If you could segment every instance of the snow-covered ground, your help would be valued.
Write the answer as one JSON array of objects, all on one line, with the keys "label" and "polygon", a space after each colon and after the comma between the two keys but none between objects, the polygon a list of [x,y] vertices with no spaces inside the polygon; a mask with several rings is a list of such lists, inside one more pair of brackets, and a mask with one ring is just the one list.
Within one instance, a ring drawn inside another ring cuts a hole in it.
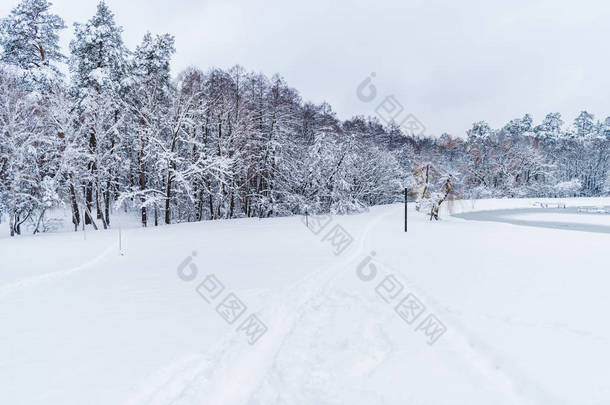
[{"label": "snow-covered ground", "polygon": [[[15,404],[476,404],[610,404],[610,348],[608,250],[610,234],[448,217],[436,223],[413,211],[409,213],[409,233],[403,233],[403,205],[375,207],[365,214],[308,220],[308,228],[300,218],[248,219],[184,224],[145,229],[123,228],[124,256],[118,253],[118,229],[81,234],[69,232],[0,239],[0,403]],[[458,214],[533,207],[534,203],[559,204],[569,207],[610,206],[610,198],[547,200],[496,200],[451,203],[451,212]],[[515,221],[565,222],[608,225],[609,215],[553,212],[543,209],[516,214]],[[258,318],[267,328],[263,335],[242,322]],[[236,296],[244,306],[236,312],[227,310]]]}]

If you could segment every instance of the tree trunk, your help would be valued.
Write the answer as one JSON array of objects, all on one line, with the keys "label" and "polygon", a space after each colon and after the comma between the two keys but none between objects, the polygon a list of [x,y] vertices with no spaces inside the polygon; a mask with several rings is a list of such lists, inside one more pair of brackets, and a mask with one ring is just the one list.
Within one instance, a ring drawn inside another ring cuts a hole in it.
[{"label": "tree trunk", "polygon": [[104,229],[107,229],[107,224],[100,206],[100,200],[99,202],[101,192],[100,187],[99,181],[96,181],[96,186],[97,184],[96,191],[96,217],[102,221]]},{"label": "tree trunk", "polygon": [[100,199],[101,189],[100,185],[99,180],[96,180],[96,199],[95,197],[96,203],[96,215],[97,219],[102,219],[103,215],[100,204]]},{"label": "tree trunk", "polygon": [[[145,151],[145,137],[143,131],[141,138],[140,164],[140,190],[143,192],[146,188],[145,161],[144,162]],[[143,204],[141,212],[141,218],[142,226],[145,227],[147,226],[147,215],[146,208]],[[145,200],[143,193],[141,198],[141,203],[144,204]]]},{"label": "tree trunk", "polygon": [[165,206],[165,224],[169,225],[171,222],[170,202],[171,194],[171,178],[172,177],[168,176],[167,183],[166,191]]},{"label": "tree trunk", "polygon": [[[86,201],[85,224],[89,224],[93,223],[93,219],[91,215],[93,199],[93,183],[90,179],[87,184],[86,188],[85,197]],[[89,152],[91,156],[92,160],[89,162],[88,166],[90,174],[95,179],[96,165],[94,160],[93,160],[96,147],[96,142],[95,131],[91,130],[89,142]]]},{"label": "tree trunk", "polygon": [[85,200],[86,200],[85,204],[86,208],[85,211],[85,224],[91,224],[93,221],[92,216],[91,218],[90,213],[92,209],[93,191],[93,187],[92,182],[89,181],[86,186],[85,189]]},{"label": "tree trunk", "polygon": [[233,218],[234,210],[234,194],[235,193],[231,192],[230,197],[230,203],[229,214],[229,218]]},{"label": "tree trunk", "polygon": [[165,208],[165,224],[169,225],[171,222],[171,213],[170,209],[171,193],[172,179],[171,170],[174,169],[175,171],[175,165],[173,162],[169,164],[170,168],[171,169],[168,169],[166,189]]},{"label": "tree trunk", "polygon": [[14,217],[15,215],[13,211],[9,216],[9,223],[10,235],[11,237],[15,236],[14,221],[15,218]]},{"label": "tree trunk", "polygon": [[210,192],[208,201],[209,203],[210,219],[215,219],[214,217],[213,202],[212,195]]},{"label": "tree trunk", "polygon": [[104,206],[105,221],[109,226],[110,224],[109,214],[110,208],[110,189],[111,183],[108,179],[106,189],[104,195],[104,202],[105,208]]},{"label": "tree trunk", "polygon": [[[141,213],[141,218],[142,226],[145,227],[147,226],[147,210],[145,206],[142,206]],[[144,203],[144,199],[142,199],[142,203]]]},{"label": "tree trunk", "polygon": [[39,228],[46,210],[46,209],[47,208],[43,209],[37,221],[36,227],[35,228],[33,232],[33,234],[35,234],[39,232]]},{"label": "tree trunk", "polygon": [[[106,189],[104,193],[104,209],[105,221],[108,226],[110,225],[109,213],[110,209],[110,190],[112,185],[111,180],[113,177],[112,165],[109,169],[107,182],[106,183]],[[114,153],[115,145],[115,141],[114,136],[111,141],[111,145],[110,154],[111,158]],[[114,116],[114,121],[116,126],[118,120],[118,111],[115,111]]]},{"label": "tree trunk", "polygon": [[89,216],[91,220],[91,223],[89,224],[93,225],[94,230],[98,230],[98,228],[95,222],[96,221],[93,221],[92,215],[90,210],[85,203],[85,208],[84,206],[86,216]]},{"label": "tree trunk", "polygon": [[74,225],[76,233],[78,226],[80,223],[80,214],[77,203],[75,189],[73,183],[70,183],[69,189],[72,211],[72,221]]},{"label": "tree trunk", "polygon": [[430,215],[430,220],[434,219],[438,220],[439,209],[441,205],[446,199],[449,194],[453,188],[453,179],[450,174],[442,186],[442,193],[438,201],[433,202]]},{"label": "tree trunk", "polygon": [[204,201],[203,200],[203,190],[200,190],[198,194],[200,194],[199,195],[196,212],[196,221],[200,221],[202,220],[203,210]]}]

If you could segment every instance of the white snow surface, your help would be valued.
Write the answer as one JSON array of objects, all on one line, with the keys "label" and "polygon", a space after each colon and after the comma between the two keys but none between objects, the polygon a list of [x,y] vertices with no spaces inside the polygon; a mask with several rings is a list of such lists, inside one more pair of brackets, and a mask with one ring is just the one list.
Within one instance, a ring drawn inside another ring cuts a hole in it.
[{"label": "white snow surface", "polygon": [[[213,405],[324,404],[610,404],[609,241],[609,234],[466,220],[448,216],[448,209],[437,223],[411,209],[408,234],[403,232],[403,204],[374,207],[364,214],[334,217],[318,236],[305,226],[300,217],[214,221],[147,228],[122,229],[124,256],[118,253],[118,229],[94,232],[67,232],[0,239],[0,404],[208,404]],[[252,346],[237,328],[242,319],[230,325],[214,310],[221,298],[231,291],[248,306],[245,315],[256,314],[269,330]],[[492,200],[450,203],[451,213],[533,207],[541,203],[572,206],[610,206],[610,198],[548,200]],[[393,309],[410,292],[426,306],[424,314],[408,325]],[[207,303],[195,290],[208,274],[214,274],[226,288],[214,303]],[[347,249],[337,256],[324,236],[334,225],[341,225],[354,239]],[[432,313],[446,326],[446,332],[431,346],[417,324]],[[390,274],[405,286],[396,300],[386,304],[375,288]],[[177,266],[195,250],[196,280],[186,282],[177,276]],[[369,282],[359,279],[356,268],[368,257],[379,273]],[[517,218],[541,221],[565,221],[563,216],[546,213],[519,214]],[[610,216],[582,214],[584,224],[597,218],[606,225]],[[580,215],[569,215],[569,221],[579,221]]]}]

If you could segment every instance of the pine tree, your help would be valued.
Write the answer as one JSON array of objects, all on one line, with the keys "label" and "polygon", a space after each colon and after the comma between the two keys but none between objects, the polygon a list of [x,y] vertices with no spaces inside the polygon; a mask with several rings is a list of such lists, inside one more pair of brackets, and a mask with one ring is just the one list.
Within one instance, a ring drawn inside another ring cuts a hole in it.
[{"label": "pine tree", "polygon": [[114,20],[114,15],[103,1],[97,5],[96,13],[86,24],[74,23],[74,38],[70,43],[70,69],[72,73],[75,89],[79,94],[80,98],[86,97],[89,90],[94,89],[100,92],[110,89],[114,89],[121,84],[126,72],[126,63],[127,51],[123,44],[121,35],[122,27],[118,26]]},{"label": "pine tree", "polygon": [[562,129],[564,123],[562,119],[560,113],[548,113],[545,117],[541,124],[536,127],[534,131],[537,137],[547,140],[556,140],[560,138],[563,134]]},{"label": "pine tree", "polygon": [[124,80],[127,68],[126,58],[127,52],[121,37],[122,28],[116,25],[113,14],[104,2],[99,2],[95,15],[85,24],[74,23],[75,37],[70,44],[71,55],[70,60],[74,91],[81,117],[83,129],[81,133],[88,138],[89,157],[87,178],[81,180],[85,182],[85,223],[95,225],[92,215],[94,194],[97,217],[106,228],[110,222],[109,213],[111,183],[114,176],[112,168],[117,159],[114,153],[119,137],[117,133],[122,117],[121,112],[122,108],[121,97],[124,92]]},{"label": "pine tree", "polygon": [[[128,98],[128,102],[137,127],[139,146],[138,160],[139,164],[139,193],[142,226],[147,226],[148,222],[147,207],[153,205],[155,225],[158,225],[158,213],[159,207],[171,190],[171,182],[165,194],[162,190],[162,179],[158,177],[158,171],[152,170],[152,164],[157,161],[163,145],[165,132],[170,126],[168,120],[172,95],[172,90],[170,72],[170,62],[174,51],[174,38],[168,34],[153,36],[147,32],[134,54],[131,69],[131,78],[132,84]],[[166,178],[171,180],[171,174]]]},{"label": "pine tree", "polygon": [[32,79],[36,82],[44,81],[55,78],[59,73],[57,64],[63,62],[65,58],[60,51],[59,40],[59,32],[66,27],[62,19],[49,11],[52,4],[45,0],[24,0],[12,11],[9,16],[3,19],[0,24],[0,60],[5,63],[16,66],[28,74],[28,79]]},{"label": "pine tree", "polygon": [[594,127],[594,115],[589,113],[586,111],[581,111],[581,113],[575,118],[574,123],[574,127],[576,131],[576,136],[582,138],[587,136],[591,134]]}]

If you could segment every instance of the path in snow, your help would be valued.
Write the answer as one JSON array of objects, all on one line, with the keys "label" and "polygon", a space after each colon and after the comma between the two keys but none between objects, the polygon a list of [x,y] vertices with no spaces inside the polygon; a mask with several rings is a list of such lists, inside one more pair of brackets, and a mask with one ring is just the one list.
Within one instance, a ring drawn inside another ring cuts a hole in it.
[{"label": "path in snow", "polygon": [[[303,375],[303,367],[320,368],[315,359],[340,357],[332,348],[334,340],[350,339],[351,345],[361,348],[340,361],[350,361],[355,355],[358,362],[355,366],[363,374],[372,373],[382,364],[390,360],[395,344],[380,328],[379,318],[392,319],[392,313],[385,313],[361,297],[338,289],[336,282],[341,276],[354,271],[357,265],[370,251],[368,240],[372,230],[383,220],[397,215],[398,209],[391,209],[374,217],[366,226],[350,249],[331,266],[323,266],[285,289],[265,298],[267,305],[261,311],[263,319],[272,319],[268,324],[269,330],[255,346],[248,346],[233,333],[229,333],[216,348],[205,355],[189,356],[177,360],[160,371],[144,385],[142,389],[128,401],[128,405],[181,405],[207,403],[222,405],[271,404],[321,402],[337,388],[327,386],[324,393],[318,390],[335,379],[342,379],[340,374],[322,381],[316,380],[311,393],[301,385],[307,385],[312,376]],[[537,400],[528,398],[522,387],[528,387],[528,393],[548,404],[555,404],[560,402],[516,370],[506,370],[499,366],[496,357],[481,340],[470,335],[463,325],[450,321],[447,312],[434,301],[433,297],[398,269],[380,260],[384,273],[400,274],[407,283],[409,290],[425,300],[427,307],[437,313],[444,313],[448,330],[443,339],[442,351],[452,353],[444,358],[433,349],[423,355],[436,357],[439,362],[447,367],[470,376],[474,385],[482,379],[508,404],[536,404]],[[366,336],[351,337],[349,325],[336,326],[337,311],[343,317],[355,316],[359,309],[364,316],[358,331]],[[366,398],[373,403],[389,403],[382,393],[364,391],[348,383],[351,391],[360,393],[352,400],[360,403]],[[312,345],[318,348],[316,352],[306,354]],[[336,393],[344,401],[348,392]],[[339,336],[328,335],[327,330],[337,332]],[[414,347],[408,347],[411,356],[415,356]],[[289,383],[296,375],[300,380]],[[334,349],[345,356],[345,350]],[[399,398],[394,403],[404,403]],[[332,364],[326,364],[331,371]]]},{"label": "path in snow", "polygon": [[1,285],[0,286],[0,296],[12,293],[21,289],[37,285],[48,282],[55,281],[65,278],[73,274],[96,266],[102,263],[112,252],[117,251],[116,243],[110,243],[101,253],[79,265],[71,268],[60,270],[24,278],[17,281]]},{"label": "path in snow", "polygon": [[[607,403],[610,393],[607,384],[610,329],[603,321],[609,305],[606,232],[565,232],[554,227],[555,223],[609,226],[610,215],[581,213],[576,209],[525,209],[532,201],[477,201],[478,209],[502,208],[495,219],[482,212],[475,221],[447,217],[435,222],[413,212],[407,234],[402,231],[402,205],[376,207],[360,215],[337,216],[332,219],[355,237],[351,246],[338,257],[332,255],[332,247],[310,231],[297,218],[247,219],[184,224],[129,231],[127,255],[116,253],[116,232],[95,232],[84,241],[81,234],[40,235],[0,241],[0,255],[7,264],[0,271],[0,320],[6,333],[0,333],[0,395],[11,404],[97,404],[164,405],[213,404],[217,405],[354,404],[560,404]],[[268,327],[267,333],[252,347],[243,334],[225,322],[194,290],[203,275],[214,272]],[[447,332],[431,347],[422,332],[407,324],[394,312],[394,305],[408,293],[413,293],[447,326]],[[199,281],[186,283],[176,277],[176,265],[194,249],[198,250]],[[389,273],[404,283],[404,290],[393,303],[385,303],[374,288]],[[368,283],[357,277],[356,269],[374,249],[378,276]],[[506,226],[498,219],[539,222],[541,227]],[[586,204],[570,200],[567,205]]]},{"label": "path in snow", "polygon": [[[372,219],[350,248],[330,266],[325,265],[265,300],[269,303],[261,310],[263,319],[272,319],[268,324],[269,330],[255,346],[246,345],[231,332],[210,354],[201,357],[196,365],[188,363],[183,367],[179,366],[176,372],[166,373],[164,382],[153,381],[126,403],[131,404],[176,404],[204,402],[218,404],[245,404],[261,383],[286,338],[297,328],[296,322],[314,299],[328,292],[334,280],[346,271],[355,269],[355,265],[365,254],[365,243],[370,230],[381,220],[393,212],[385,212]],[[239,388],[235,387],[236,381],[240,381]],[[179,365],[184,360],[178,360]]]}]

